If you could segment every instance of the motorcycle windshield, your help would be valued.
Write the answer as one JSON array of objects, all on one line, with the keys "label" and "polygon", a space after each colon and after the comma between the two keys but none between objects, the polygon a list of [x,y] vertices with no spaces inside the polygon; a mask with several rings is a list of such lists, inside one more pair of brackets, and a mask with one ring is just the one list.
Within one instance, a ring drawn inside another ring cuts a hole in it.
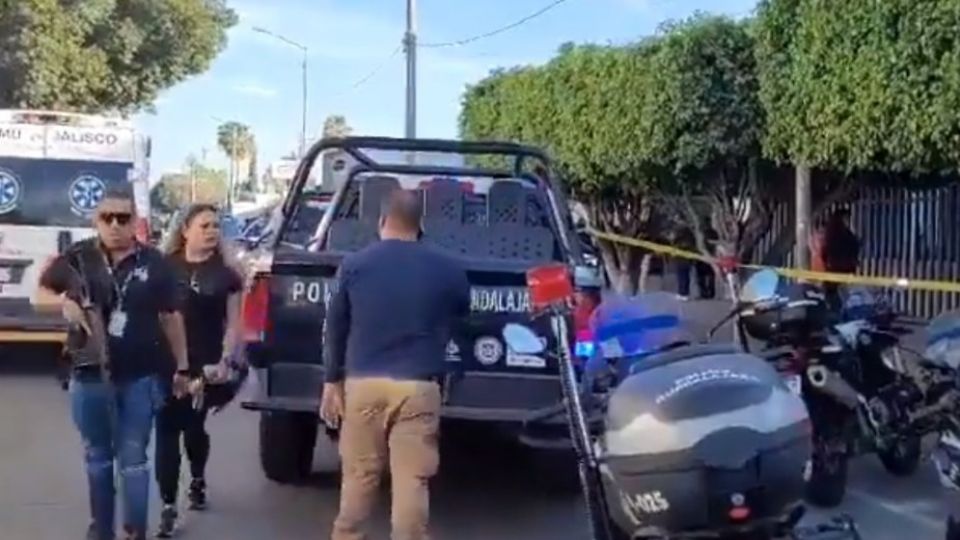
[{"label": "motorcycle windshield", "polygon": [[940,315],[931,321],[925,329],[926,339],[925,357],[932,361],[946,365],[954,369],[960,368],[960,311],[952,311]]},{"label": "motorcycle windshield", "polygon": [[775,301],[781,294],[781,277],[774,271],[765,269],[756,272],[746,281],[742,289],[740,296],[741,301],[745,303],[758,304]]},{"label": "motorcycle windshield", "polygon": [[689,334],[683,321],[681,304],[673,294],[661,292],[629,296],[612,295],[605,297],[591,316],[590,325],[595,343],[593,359],[603,358],[607,360],[645,356],[676,344],[689,341]]}]

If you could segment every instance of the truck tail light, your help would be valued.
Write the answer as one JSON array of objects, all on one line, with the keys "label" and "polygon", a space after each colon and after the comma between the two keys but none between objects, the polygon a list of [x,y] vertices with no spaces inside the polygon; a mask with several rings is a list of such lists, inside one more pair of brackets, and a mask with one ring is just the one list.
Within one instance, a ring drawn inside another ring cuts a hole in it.
[{"label": "truck tail light", "polygon": [[259,342],[263,340],[266,333],[269,319],[268,315],[270,288],[270,281],[268,273],[254,276],[252,284],[244,296],[242,308],[244,342]]}]

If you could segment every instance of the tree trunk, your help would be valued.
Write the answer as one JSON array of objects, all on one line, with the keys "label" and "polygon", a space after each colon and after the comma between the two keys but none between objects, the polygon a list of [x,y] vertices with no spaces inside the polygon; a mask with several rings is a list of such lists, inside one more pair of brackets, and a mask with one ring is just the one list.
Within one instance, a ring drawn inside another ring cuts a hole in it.
[{"label": "tree trunk", "polygon": [[605,241],[600,241],[599,246],[602,261],[607,271],[611,286],[617,293],[627,295],[635,295],[640,288],[641,276],[643,268],[643,251],[638,248],[622,244],[616,244]]}]

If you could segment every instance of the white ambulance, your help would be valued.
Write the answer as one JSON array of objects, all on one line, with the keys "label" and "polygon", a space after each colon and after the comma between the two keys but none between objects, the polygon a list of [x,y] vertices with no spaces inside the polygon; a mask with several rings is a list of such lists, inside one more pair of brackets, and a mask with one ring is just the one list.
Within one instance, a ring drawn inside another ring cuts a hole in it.
[{"label": "white ambulance", "polygon": [[64,325],[60,318],[39,314],[31,307],[31,298],[36,290],[40,271],[47,261],[75,242],[93,235],[93,211],[105,192],[117,184],[131,183],[138,208],[137,235],[145,242],[149,236],[149,182],[148,177],[149,139],[138,134],[131,121],[121,118],[36,110],[0,110],[0,345],[13,342],[45,342],[62,340]]}]

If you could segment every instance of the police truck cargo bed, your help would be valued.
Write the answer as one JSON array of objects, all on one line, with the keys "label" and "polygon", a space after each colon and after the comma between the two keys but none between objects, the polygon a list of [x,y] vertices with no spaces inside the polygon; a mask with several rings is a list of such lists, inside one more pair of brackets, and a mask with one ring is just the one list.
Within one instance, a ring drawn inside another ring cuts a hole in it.
[{"label": "police truck cargo bed", "polygon": [[[508,349],[500,336],[505,324],[513,322],[531,327],[552,350],[555,346],[547,319],[535,319],[530,315],[525,279],[527,270],[544,263],[584,264],[562,191],[550,179],[548,158],[535,149],[512,144],[368,138],[323,140],[307,154],[283,206],[283,220],[269,256],[260,261],[245,299],[244,314],[248,361],[259,370],[261,386],[258,395],[243,406],[261,412],[261,458],[266,476],[285,483],[302,477],[317,434],[317,411],[323,383],[323,338],[326,306],[336,285],[336,272],[343,258],[377,241],[381,200],[393,189],[411,190],[423,199],[422,242],[432,244],[458,258],[466,270],[471,287],[471,313],[454,328],[446,352],[448,370],[443,383],[443,417],[497,424],[529,444],[551,446],[566,435],[556,359],[543,355],[523,355]],[[286,240],[286,226],[296,218],[302,189],[318,154],[331,147],[349,153],[358,165],[350,171],[308,244]],[[507,167],[478,168],[463,163],[497,162]]]}]

